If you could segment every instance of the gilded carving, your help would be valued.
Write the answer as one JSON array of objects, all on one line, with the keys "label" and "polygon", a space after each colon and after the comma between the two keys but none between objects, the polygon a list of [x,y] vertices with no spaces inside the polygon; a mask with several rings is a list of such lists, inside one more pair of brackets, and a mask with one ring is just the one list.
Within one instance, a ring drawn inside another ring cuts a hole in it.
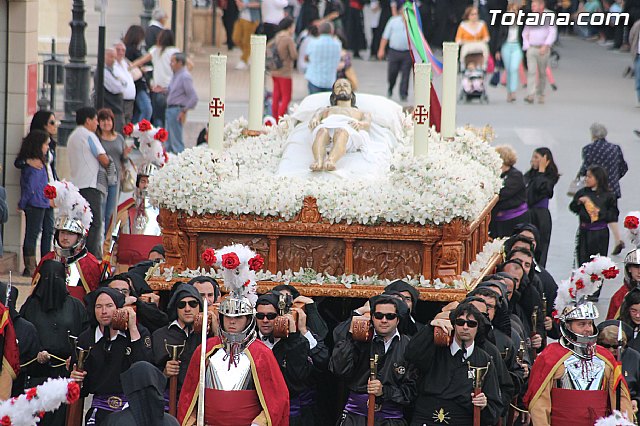
[{"label": "gilded carving", "polygon": [[303,223],[319,223],[321,219],[321,216],[318,210],[316,198],[312,197],[305,197],[303,201],[303,207],[299,215],[299,220]]},{"label": "gilded carving", "polygon": [[301,268],[311,268],[318,272],[327,273],[331,275],[340,275],[344,273],[344,257],[345,249],[343,241],[330,239],[316,238],[281,237],[278,242],[278,269],[283,271],[289,269],[296,271]]},{"label": "gilded carving", "polygon": [[420,275],[422,268],[421,245],[410,243],[378,241],[358,241],[354,246],[354,272],[361,275],[371,276],[376,275],[383,279],[387,278],[392,279],[409,275]]}]

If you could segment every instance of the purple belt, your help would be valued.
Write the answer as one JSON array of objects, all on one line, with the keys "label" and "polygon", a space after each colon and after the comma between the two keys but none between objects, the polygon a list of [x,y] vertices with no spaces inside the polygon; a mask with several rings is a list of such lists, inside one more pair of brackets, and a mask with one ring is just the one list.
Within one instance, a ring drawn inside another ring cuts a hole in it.
[{"label": "purple belt", "polygon": [[602,221],[596,221],[598,222],[590,223],[581,223],[580,225],[580,229],[582,230],[591,231],[595,231],[602,230],[607,228],[607,223]]},{"label": "purple belt", "polygon": [[123,394],[116,394],[112,395],[94,395],[93,400],[91,407],[113,412],[114,411],[121,411],[128,402],[127,397]]},{"label": "purple belt", "polygon": [[301,392],[298,396],[290,398],[290,417],[297,417],[301,415],[301,408],[309,406],[314,404],[315,400],[316,392],[313,390],[308,390]]},{"label": "purple belt", "polygon": [[[359,394],[350,392],[345,408],[346,411],[357,415],[367,417],[368,413],[367,405],[369,394]],[[375,418],[382,419],[401,419],[404,417],[402,407],[398,404],[391,402],[384,402],[380,410],[375,412]]]},{"label": "purple belt", "polygon": [[495,221],[505,221],[513,219],[527,212],[528,208],[526,202],[515,208],[506,210],[498,211],[495,216]]},{"label": "purple belt", "polygon": [[549,198],[543,198],[530,207],[533,208],[535,208],[548,209],[549,205]]}]

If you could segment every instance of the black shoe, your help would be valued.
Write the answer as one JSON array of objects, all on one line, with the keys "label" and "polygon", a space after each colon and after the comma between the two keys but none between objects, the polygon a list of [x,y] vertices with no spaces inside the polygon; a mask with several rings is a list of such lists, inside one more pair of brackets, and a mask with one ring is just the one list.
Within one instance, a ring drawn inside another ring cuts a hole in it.
[{"label": "black shoe", "polygon": [[625,245],[623,241],[620,241],[614,248],[612,252],[612,255],[619,255],[621,252],[625,247]]},{"label": "black shoe", "polygon": [[390,89],[389,88],[387,94],[388,98],[391,98],[392,96],[392,90]]},{"label": "black shoe", "polygon": [[406,102],[407,100],[407,96],[400,96],[400,100],[403,102]]},{"label": "black shoe", "polygon": [[634,130],[634,134],[639,137],[640,137],[640,130]]},{"label": "black shoe", "polygon": [[557,85],[555,84],[551,84],[551,87],[553,91],[557,91],[558,89]]}]

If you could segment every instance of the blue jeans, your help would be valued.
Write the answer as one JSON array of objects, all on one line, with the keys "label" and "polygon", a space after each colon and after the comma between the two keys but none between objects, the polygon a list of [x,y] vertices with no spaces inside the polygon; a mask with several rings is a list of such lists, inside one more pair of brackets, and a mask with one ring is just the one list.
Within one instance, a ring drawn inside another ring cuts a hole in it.
[{"label": "blue jeans", "polygon": [[152,124],[156,127],[165,127],[165,111],[167,106],[166,101],[166,94],[161,92],[157,93],[153,92],[150,96],[151,96],[152,109]]},{"label": "blue jeans", "polygon": [[519,67],[523,57],[523,54],[519,42],[508,42],[503,44],[501,51],[502,58],[507,75],[507,87],[508,93],[516,93],[519,85]]},{"label": "blue jeans", "polygon": [[108,193],[106,197],[104,197],[103,204],[102,208],[105,213],[104,228],[104,235],[106,239],[106,237],[111,218],[111,215],[115,212],[118,200],[119,190],[119,184],[108,186]]},{"label": "blue jeans", "polygon": [[184,151],[183,132],[183,125],[178,120],[178,116],[182,109],[176,106],[166,107],[165,120],[165,126],[168,133],[168,138],[166,142],[166,148],[167,152],[178,154]]},{"label": "blue jeans", "polygon": [[637,55],[635,61],[635,85],[637,97],[638,102],[640,102],[640,55]]},{"label": "blue jeans", "polygon": [[51,247],[54,230],[54,217],[53,208],[39,208],[28,206],[24,210],[26,219],[25,234],[23,249],[23,256],[35,256],[35,254],[38,236],[42,233],[41,244],[41,258],[51,251]]},{"label": "blue jeans", "polygon": [[310,95],[313,94],[323,92],[330,92],[333,90],[330,88],[322,88],[314,85],[310,82],[308,82],[308,90]]},{"label": "blue jeans", "polygon": [[141,90],[136,93],[135,101],[135,105],[136,109],[132,118],[132,122],[136,123],[144,119],[150,121],[152,116],[152,108],[151,101],[148,91]]}]

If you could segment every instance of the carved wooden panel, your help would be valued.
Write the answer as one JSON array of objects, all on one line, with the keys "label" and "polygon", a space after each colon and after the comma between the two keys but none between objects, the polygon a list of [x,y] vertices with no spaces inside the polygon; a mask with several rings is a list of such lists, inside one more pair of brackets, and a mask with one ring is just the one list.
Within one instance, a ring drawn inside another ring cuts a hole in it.
[{"label": "carved wooden panel", "polygon": [[197,242],[197,266],[205,266],[201,258],[201,256],[205,249],[210,248],[218,249],[228,245],[237,244],[242,244],[249,247],[259,254],[265,259],[269,259],[269,241],[266,236],[254,235],[220,234],[213,234],[203,233],[198,235]]},{"label": "carved wooden panel", "polygon": [[422,271],[422,264],[423,244],[419,242],[384,241],[368,240],[362,240],[354,242],[354,273],[369,276],[378,275],[379,278],[386,279],[395,279],[404,277],[408,275],[419,275]]},{"label": "carved wooden panel", "polygon": [[311,268],[318,272],[327,273],[335,276],[344,274],[345,268],[344,262],[345,250],[345,246],[344,241],[336,239],[320,238],[281,237],[278,241],[278,270],[283,271],[289,269],[296,271],[301,268]]}]

